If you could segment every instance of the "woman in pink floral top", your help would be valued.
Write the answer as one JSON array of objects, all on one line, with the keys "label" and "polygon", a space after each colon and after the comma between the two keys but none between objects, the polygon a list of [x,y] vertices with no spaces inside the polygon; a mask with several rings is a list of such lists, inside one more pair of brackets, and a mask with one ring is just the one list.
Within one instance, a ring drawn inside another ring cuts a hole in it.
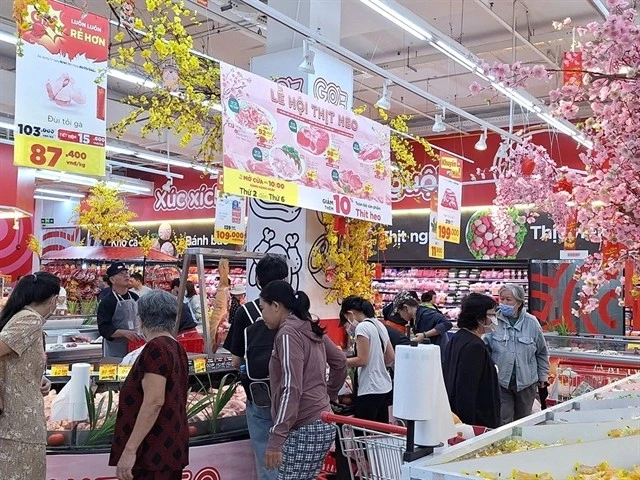
[{"label": "woman in pink floral top", "polygon": [[44,480],[46,475],[46,431],[43,396],[47,394],[51,384],[43,377],[45,358],[42,327],[47,317],[55,310],[60,286],[60,278],[45,272],[38,272],[21,278],[0,314],[0,480]]}]

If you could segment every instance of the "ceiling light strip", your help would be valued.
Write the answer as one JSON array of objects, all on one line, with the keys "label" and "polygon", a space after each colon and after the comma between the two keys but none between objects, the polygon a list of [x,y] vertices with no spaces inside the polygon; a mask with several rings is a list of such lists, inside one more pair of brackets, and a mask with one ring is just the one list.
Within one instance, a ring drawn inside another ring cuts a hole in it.
[{"label": "ceiling light strip", "polygon": [[384,78],[412,93],[437,105],[443,106],[448,111],[465,118],[500,135],[518,143],[522,142],[521,138],[489,123],[474,115],[469,113],[418,87],[398,76],[378,66],[312,30],[259,0],[238,0],[303,36],[314,39],[318,45],[322,45],[329,50],[338,55],[349,60],[363,68]]},{"label": "ceiling light strip", "polygon": [[[424,26],[416,26],[423,31],[429,30],[433,40],[429,42],[436,49],[484,80],[489,81],[496,90],[529,111],[537,114],[540,118],[585,146],[589,145],[589,141],[585,139],[575,126],[567,122],[552,117],[545,110],[537,99],[530,100],[525,97],[525,92],[520,92],[510,87],[505,87],[494,78],[485,75],[480,66],[480,60],[456,41],[453,47],[454,40],[444,34],[420,18]],[[384,6],[384,11],[404,12],[406,9],[393,0],[360,0],[367,5],[371,6],[369,2],[375,1],[380,5]],[[379,13],[383,8],[373,9]],[[382,13],[386,18],[390,18],[388,14]],[[251,2],[252,0],[242,0]]]},{"label": "ceiling light strip", "polygon": [[80,194],[66,191],[49,189],[45,188],[36,188],[34,192],[41,193],[61,196],[65,196],[77,198],[84,198],[85,196],[84,194]]}]

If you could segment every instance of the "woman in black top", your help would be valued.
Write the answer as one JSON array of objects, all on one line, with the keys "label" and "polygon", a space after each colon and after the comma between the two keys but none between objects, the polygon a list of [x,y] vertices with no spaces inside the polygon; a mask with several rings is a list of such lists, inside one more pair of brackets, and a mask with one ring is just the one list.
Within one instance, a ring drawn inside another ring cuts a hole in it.
[{"label": "woman in black top", "polygon": [[495,309],[497,304],[490,296],[476,293],[471,293],[462,300],[461,311],[457,324],[460,330],[456,333],[446,347],[443,367],[447,392],[452,411],[466,424],[495,428],[500,426],[500,395],[496,368],[482,338],[483,333],[492,331],[497,322]]}]

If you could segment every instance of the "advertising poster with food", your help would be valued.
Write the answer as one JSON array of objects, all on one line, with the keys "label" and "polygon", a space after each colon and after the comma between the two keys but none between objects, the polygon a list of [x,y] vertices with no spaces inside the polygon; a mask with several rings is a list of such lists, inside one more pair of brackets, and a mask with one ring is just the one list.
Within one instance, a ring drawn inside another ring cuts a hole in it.
[{"label": "advertising poster with food", "polygon": [[225,192],[384,224],[392,224],[389,131],[388,127],[227,64],[221,64],[221,82],[223,113],[223,141]]},{"label": "advertising poster with food", "polygon": [[446,242],[456,243],[460,243],[460,231],[462,199],[462,175],[463,165],[461,159],[442,156],[440,160],[440,164],[439,168],[437,224],[436,228],[437,238]]},{"label": "advertising poster with food", "polygon": [[214,228],[214,238],[216,242],[234,245],[244,245],[245,241],[246,198],[234,195],[219,193],[216,205],[215,221]]},{"label": "advertising poster with food", "polygon": [[432,191],[430,201],[430,207],[431,211],[429,217],[429,252],[428,256],[432,258],[444,259],[444,241],[437,238],[438,201],[438,193],[437,189]]},{"label": "advertising poster with food", "polygon": [[106,70],[108,65],[109,19],[51,0],[48,13],[42,13],[28,6],[27,29],[20,32],[22,54],[16,57],[15,143],[14,163],[21,166],[101,176],[105,174],[106,98]]}]

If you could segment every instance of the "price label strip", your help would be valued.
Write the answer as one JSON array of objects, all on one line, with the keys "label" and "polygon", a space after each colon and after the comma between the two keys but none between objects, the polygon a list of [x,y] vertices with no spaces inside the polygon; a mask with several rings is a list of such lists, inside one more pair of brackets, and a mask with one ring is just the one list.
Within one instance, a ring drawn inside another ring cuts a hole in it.
[{"label": "price label strip", "polygon": [[228,229],[224,229],[220,230],[216,229],[214,239],[217,242],[224,243],[237,244],[241,245],[244,244],[245,238],[245,231],[237,231]]},{"label": "price label strip", "polygon": [[53,377],[62,377],[69,376],[69,365],[56,364],[51,366],[51,374],[49,374]]},{"label": "price label strip", "polygon": [[193,362],[194,362],[194,372],[197,373],[205,373],[207,370],[207,365],[206,358],[195,358]]},{"label": "price label strip", "polygon": [[118,379],[118,365],[114,364],[104,364],[99,366],[99,380],[104,381],[114,381]]},{"label": "price label strip", "polygon": [[117,368],[118,374],[118,380],[121,381],[121,382],[125,380],[129,373],[132,367],[131,365],[118,365],[118,370]]}]

